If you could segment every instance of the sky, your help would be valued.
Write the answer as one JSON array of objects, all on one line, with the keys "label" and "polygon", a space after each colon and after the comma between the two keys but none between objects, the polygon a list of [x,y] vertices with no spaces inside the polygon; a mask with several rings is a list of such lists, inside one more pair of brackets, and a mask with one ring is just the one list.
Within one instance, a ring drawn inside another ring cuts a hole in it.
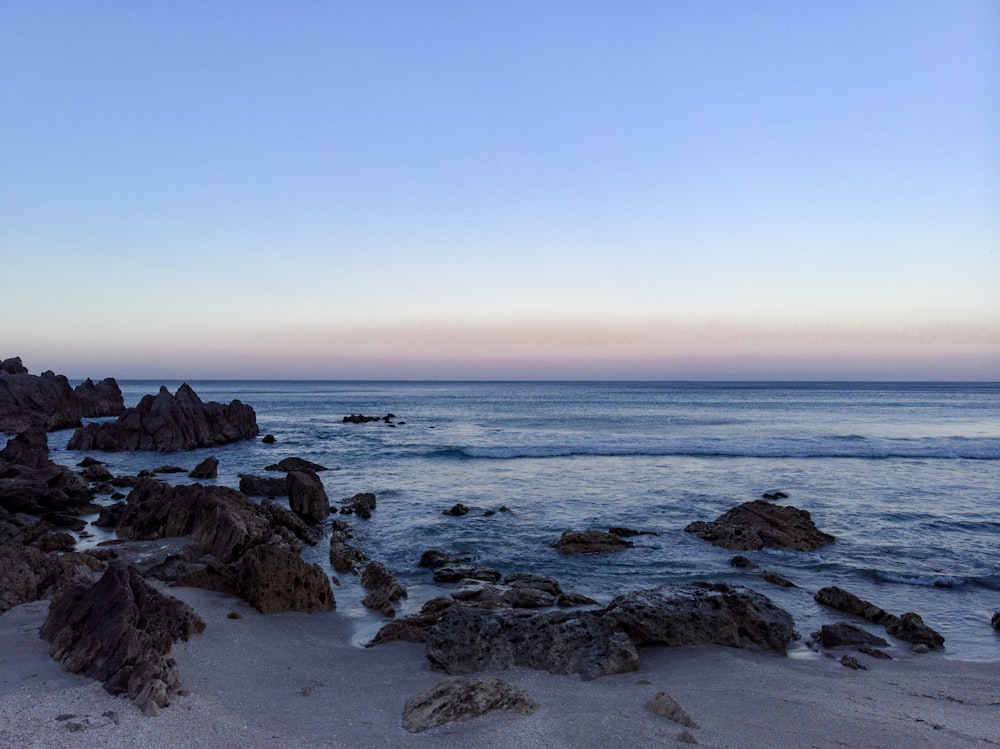
[{"label": "sky", "polygon": [[9,2],[0,7],[0,356],[20,356],[30,371],[117,378],[445,379],[1000,380],[1000,3],[990,0],[800,2],[796,0],[408,2]]}]

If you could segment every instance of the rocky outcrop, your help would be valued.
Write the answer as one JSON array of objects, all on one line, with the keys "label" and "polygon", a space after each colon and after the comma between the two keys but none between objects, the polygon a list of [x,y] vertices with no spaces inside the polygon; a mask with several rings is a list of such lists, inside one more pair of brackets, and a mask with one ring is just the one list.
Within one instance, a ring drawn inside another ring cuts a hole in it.
[{"label": "rocky outcrop", "polygon": [[407,591],[395,578],[390,570],[382,563],[378,561],[372,561],[367,564],[361,574],[361,584],[369,592],[362,602],[364,606],[391,618],[395,616],[395,603],[407,596]]},{"label": "rocky outcrop", "polygon": [[18,357],[13,357],[8,359],[0,361],[0,373],[13,374],[28,374],[28,369],[22,365],[22,360]]},{"label": "rocky outcrop", "polygon": [[377,500],[375,493],[363,492],[342,501],[340,512],[343,514],[353,514],[362,519],[367,520],[371,518],[371,513],[376,508]]},{"label": "rocky outcrop", "polygon": [[85,418],[118,416],[125,412],[124,400],[119,386],[115,379],[108,377],[95,384],[92,379],[88,378],[74,389],[75,393],[80,405],[81,416]]},{"label": "rocky outcrop", "polygon": [[208,457],[199,463],[188,475],[189,478],[201,480],[214,479],[218,477],[218,470],[219,460],[214,457]]},{"label": "rocky outcrop", "polygon": [[[81,426],[80,403],[67,378],[48,371],[39,376],[28,374],[20,364],[20,359],[6,360],[4,369],[0,369],[0,432],[11,434],[21,432],[33,426],[49,431]],[[6,364],[13,361],[17,364]]]},{"label": "rocky outcrop", "polygon": [[873,645],[881,647],[887,646],[888,642],[879,636],[871,634],[860,626],[846,622],[839,622],[834,624],[823,625],[819,631],[812,633],[813,640],[826,648],[862,645]]},{"label": "rocky outcrop", "polygon": [[597,530],[587,530],[583,531],[565,531],[559,539],[551,545],[561,553],[568,554],[610,552],[622,551],[633,546],[632,542],[627,541],[617,535]]},{"label": "rocky outcrop", "polygon": [[455,608],[446,612],[429,630],[427,636],[427,655],[432,667],[450,674],[465,674],[488,669],[503,669],[520,666],[562,674],[578,673],[585,679],[637,670],[639,661],[638,654],[631,640],[619,630],[612,619],[590,614],[579,615],[561,611],[538,613],[504,610],[486,610],[475,608]]},{"label": "rocky outcrop", "polygon": [[266,466],[264,470],[286,472],[294,471],[304,471],[320,472],[328,470],[326,467],[295,456],[283,459],[277,463]]},{"label": "rocky outcrop", "polygon": [[738,505],[711,522],[698,521],[690,523],[684,530],[716,545],[735,550],[752,550],[766,547],[789,550],[810,551],[835,540],[833,536],[819,531],[808,512],[789,506],[773,505],[761,500],[756,500]]},{"label": "rocky outcrop", "polygon": [[403,725],[410,733],[416,733],[451,722],[467,721],[494,710],[508,710],[525,715],[532,714],[539,707],[538,703],[525,693],[515,689],[509,684],[497,678],[455,678],[444,680],[407,701],[402,712]]},{"label": "rocky outcrop", "polygon": [[289,611],[300,611],[313,612],[335,609],[335,601],[328,577],[319,565],[305,563],[299,554],[278,546],[260,545],[252,548],[238,561],[238,593],[259,611],[265,614]]},{"label": "rocky outcrop", "polygon": [[817,602],[838,610],[884,626],[889,635],[917,646],[924,646],[930,649],[939,649],[943,647],[944,637],[923,622],[921,616],[911,611],[898,616],[889,613],[877,606],[835,586],[820,589],[813,597]]},{"label": "rocky outcrop", "polygon": [[366,643],[366,647],[371,647],[388,642],[399,641],[418,643],[425,643],[430,629],[446,612],[460,605],[457,601],[449,598],[438,597],[431,599],[424,603],[418,614],[396,619],[384,625],[370,642]]},{"label": "rocky outcrop", "polygon": [[241,475],[239,482],[239,489],[242,493],[253,496],[264,496],[268,497],[287,496],[288,492],[287,482],[285,477],[267,477],[248,475]]},{"label": "rocky outcrop", "polygon": [[311,470],[295,470],[288,473],[286,477],[290,509],[308,523],[317,524],[323,521],[330,513],[330,502],[319,476]]},{"label": "rocky outcrop", "polygon": [[91,504],[93,496],[83,476],[50,461],[46,433],[43,428],[35,426],[28,429],[9,440],[6,446],[0,453],[0,509],[10,513],[21,512],[40,515],[49,512],[81,512],[93,509]]},{"label": "rocky outcrop", "polygon": [[204,630],[205,624],[186,604],[157,592],[134,570],[120,563],[113,563],[96,584],[78,583],[54,597],[47,618],[40,631],[40,636],[50,643],[50,653],[66,670],[100,680],[110,694],[125,694],[149,715],[170,704],[170,695],[179,687],[179,678],[175,660],[166,657],[173,642]]},{"label": "rocky outcrop", "polygon": [[679,646],[709,644],[780,653],[784,653],[788,644],[797,637],[792,617],[766,597],[750,589],[721,583],[696,582],[688,584],[664,585],[651,589],[630,592],[617,597],[600,613],[604,618],[613,622],[638,645],[656,645]]},{"label": "rocky outcrop", "polygon": [[93,423],[75,431],[68,445],[71,450],[155,450],[167,452],[213,446],[251,438],[259,434],[254,409],[235,399],[227,405],[214,402],[204,403],[186,383],[179,387],[175,396],[162,386],[157,395],[145,395],[136,408],[129,408],[113,422]]}]

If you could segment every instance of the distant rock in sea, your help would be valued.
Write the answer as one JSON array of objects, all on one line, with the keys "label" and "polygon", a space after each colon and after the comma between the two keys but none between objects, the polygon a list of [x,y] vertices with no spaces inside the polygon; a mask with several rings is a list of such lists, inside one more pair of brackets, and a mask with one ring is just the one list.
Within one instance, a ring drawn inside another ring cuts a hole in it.
[{"label": "distant rock in sea", "polygon": [[214,402],[204,403],[186,382],[173,395],[165,387],[161,387],[158,394],[144,396],[137,407],[128,409],[113,422],[89,424],[75,431],[68,445],[70,450],[156,450],[167,452],[213,446],[255,437],[259,431],[253,408],[235,399],[227,405]]},{"label": "distant rock in sea", "polygon": [[774,505],[762,500],[756,500],[738,505],[711,522],[698,521],[690,523],[684,530],[716,545],[733,550],[753,550],[765,547],[788,550],[811,551],[835,540],[834,536],[819,531],[808,512],[794,507]]}]

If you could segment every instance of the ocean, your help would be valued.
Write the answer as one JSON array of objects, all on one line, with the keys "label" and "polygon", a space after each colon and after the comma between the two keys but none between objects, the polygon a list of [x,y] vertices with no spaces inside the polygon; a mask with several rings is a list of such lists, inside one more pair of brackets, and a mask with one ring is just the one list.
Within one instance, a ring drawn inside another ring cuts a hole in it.
[{"label": "ocean", "polygon": [[[168,463],[190,469],[210,454],[220,459],[218,483],[237,488],[241,473],[265,475],[264,466],[295,455],[329,467],[320,474],[332,504],[360,492],[375,492],[379,504],[370,521],[347,517],[359,533],[354,543],[389,566],[410,592],[399,614],[413,612],[432,595],[447,594],[417,562],[426,548],[470,555],[478,565],[556,577],[564,589],[585,594],[603,603],[620,592],[672,582],[711,580],[752,586],[792,613],[802,637],[839,617],[811,600],[818,588],[835,584],[896,614],[914,610],[946,637],[945,658],[1000,659],[1000,635],[990,627],[990,615],[1000,608],[1000,383],[312,382],[281,381],[189,381],[203,401],[238,399],[254,407],[262,435],[274,434],[273,446],[255,440],[185,453],[96,453],[114,473],[133,473]],[[736,552],[713,546],[682,530],[692,520],[711,520],[735,505],[776,490],[789,494],[782,502],[808,511],[819,528],[838,540],[811,553],[765,550],[740,553],[796,583],[796,588],[781,588],[728,563]],[[656,534],[635,537],[636,547],[616,554],[562,556],[550,546],[566,530],[623,526]],[[358,644],[370,638],[384,620],[362,608],[358,580],[340,575],[337,610],[354,621]],[[121,381],[127,406],[164,384],[173,392],[180,382]],[[50,433],[53,460],[72,466],[84,456],[64,450],[71,431]],[[396,423],[344,424],[346,414],[384,415],[392,412]],[[303,556],[328,568],[328,544],[322,542]],[[471,510],[460,518],[441,514],[458,502]],[[162,474],[171,483],[190,482],[184,474]],[[85,545],[107,538],[105,530],[97,532]]]}]

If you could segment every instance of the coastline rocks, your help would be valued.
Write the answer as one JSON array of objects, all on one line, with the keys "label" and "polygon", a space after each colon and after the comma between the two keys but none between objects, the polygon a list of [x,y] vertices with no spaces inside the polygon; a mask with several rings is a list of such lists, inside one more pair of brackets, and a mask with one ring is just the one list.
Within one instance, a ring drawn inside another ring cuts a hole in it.
[{"label": "coastline rocks", "polygon": [[12,357],[8,359],[0,361],[0,373],[15,374],[28,374],[28,369],[22,365],[22,361],[20,357]]},{"label": "coastline rocks", "polygon": [[285,477],[270,477],[247,475],[241,475],[239,483],[239,491],[245,494],[253,496],[264,496],[268,497],[287,496],[288,492],[287,482]]},{"label": "coastline rocks", "polygon": [[95,557],[85,553],[71,553],[59,555],[48,555],[35,546],[23,546],[12,538],[10,543],[0,544],[0,614],[20,604],[42,599],[52,590],[89,577],[93,572],[101,569],[101,565]]},{"label": "coastline rocks", "polygon": [[539,707],[538,703],[525,693],[515,689],[509,684],[497,678],[454,678],[444,680],[407,701],[403,709],[402,718],[404,728],[411,733],[416,733],[451,722],[467,721],[494,710],[509,710],[525,715],[534,713]]},{"label": "coastline rocks", "polygon": [[886,625],[886,632],[896,638],[910,643],[916,646],[925,646],[931,649],[942,649],[945,640],[943,636],[925,624],[920,616],[913,612],[907,612],[899,616],[897,620]]},{"label": "coastline rocks", "polygon": [[77,513],[93,509],[91,504],[93,496],[84,478],[75,472],[50,460],[46,432],[40,427],[35,426],[28,429],[7,441],[5,448],[0,451],[0,510],[11,513],[22,512],[39,515],[52,511]]},{"label": "coastline rocks", "polygon": [[167,452],[213,446],[251,438],[259,434],[254,409],[235,400],[226,405],[215,402],[204,403],[185,382],[173,396],[165,387],[161,387],[157,395],[145,395],[136,407],[128,409],[113,422],[92,423],[75,431],[67,447],[72,450],[155,450]]},{"label": "coastline rocks", "polygon": [[369,592],[361,603],[366,607],[378,612],[387,617],[391,618],[395,617],[394,604],[402,598],[407,596],[407,591],[395,578],[391,572],[382,562],[372,561],[366,565],[361,574],[361,584]]},{"label": "coastline rocks", "polygon": [[31,427],[40,427],[46,431],[50,431],[81,426],[81,409],[77,396],[66,377],[48,371],[39,376],[29,374],[20,364],[20,358],[5,360],[5,367],[0,370],[0,431],[12,434],[21,432]]},{"label": "coastline rocks", "polygon": [[269,545],[259,545],[246,552],[238,562],[238,576],[237,581],[239,593],[247,602],[263,614],[291,611],[315,612],[335,609],[336,604],[329,579],[319,564],[307,564],[298,554],[286,548]]},{"label": "coastline rocks", "polygon": [[264,470],[286,472],[307,470],[314,472],[320,472],[329,470],[323,466],[298,457],[292,456],[283,459],[277,463],[266,466]]},{"label": "coastline rocks", "polygon": [[95,384],[92,379],[88,378],[74,389],[79,402],[81,416],[86,418],[118,416],[125,412],[125,406],[123,396],[119,386],[114,378],[108,377]]},{"label": "coastline rocks", "polygon": [[213,457],[208,457],[197,465],[188,475],[189,478],[196,479],[215,479],[218,475],[218,468],[219,462],[217,458]]},{"label": "coastline rocks", "polygon": [[292,470],[286,476],[290,509],[308,523],[317,524],[323,521],[330,513],[330,503],[322,482],[315,472],[307,470]]},{"label": "coastline rocks", "polygon": [[499,571],[487,568],[462,567],[444,566],[435,569],[433,577],[435,583],[457,583],[464,579],[477,580],[490,583],[496,583],[503,577]]},{"label": "coastline rocks", "polygon": [[418,643],[426,643],[428,630],[448,611],[459,605],[454,599],[438,597],[429,600],[423,604],[418,614],[396,619],[389,622],[381,628],[370,642],[366,643],[365,647],[371,647],[388,642],[399,641]]},{"label": "coastline rocks", "polygon": [[876,624],[886,625],[895,621],[897,617],[885,611],[874,604],[864,600],[836,586],[829,586],[819,590],[814,596],[814,600],[836,610],[856,616]]},{"label": "coastline rocks", "polygon": [[711,522],[697,521],[690,523],[684,530],[718,546],[738,551],[760,549],[766,547],[789,550],[811,551],[835,540],[833,536],[819,531],[808,512],[789,506],[773,505],[761,500],[754,500],[734,507]]},{"label": "coastline rocks", "polygon": [[97,583],[79,583],[63,591],[53,598],[47,618],[40,631],[40,636],[50,643],[50,654],[68,671],[99,680],[110,694],[126,694],[148,715],[156,715],[160,708],[169,705],[170,695],[180,686],[176,663],[166,657],[173,642],[204,630],[205,624],[190,607],[180,601],[157,592],[133,569],[119,563],[112,563]]},{"label": "coastline rocks", "polygon": [[366,492],[357,494],[343,501],[340,511],[341,514],[353,514],[362,519],[367,520],[371,518],[371,512],[376,508],[377,500],[375,493]]},{"label": "coastline rocks", "polygon": [[616,597],[601,613],[604,618],[612,621],[631,638],[636,645],[657,645],[678,646],[704,644],[714,644],[783,654],[791,641],[798,638],[792,617],[766,597],[750,589],[721,583],[698,582],[688,584],[664,585],[651,589],[630,592]]},{"label": "coastline rocks", "polygon": [[614,534],[596,530],[587,530],[583,531],[565,531],[559,539],[551,545],[561,553],[566,554],[610,552],[620,551],[633,547],[632,543],[623,539],[619,536]]},{"label": "coastline rocks", "polygon": [[618,630],[614,620],[591,614],[580,615],[561,611],[540,613],[472,608],[453,608],[445,613],[429,630],[427,636],[427,656],[432,668],[451,674],[464,674],[484,670],[521,666],[558,674],[578,673],[585,679],[637,670],[639,661],[638,654],[629,637]]},{"label": "coastline rocks", "polygon": [[839,622],[834,624],[823,625],[819,631],[812,633],[811,637],[825,648],[861,645],[874,645],[880,647],[888,646],[889,642],[878,636],[870,633],[861,627],[847,622]]}]

